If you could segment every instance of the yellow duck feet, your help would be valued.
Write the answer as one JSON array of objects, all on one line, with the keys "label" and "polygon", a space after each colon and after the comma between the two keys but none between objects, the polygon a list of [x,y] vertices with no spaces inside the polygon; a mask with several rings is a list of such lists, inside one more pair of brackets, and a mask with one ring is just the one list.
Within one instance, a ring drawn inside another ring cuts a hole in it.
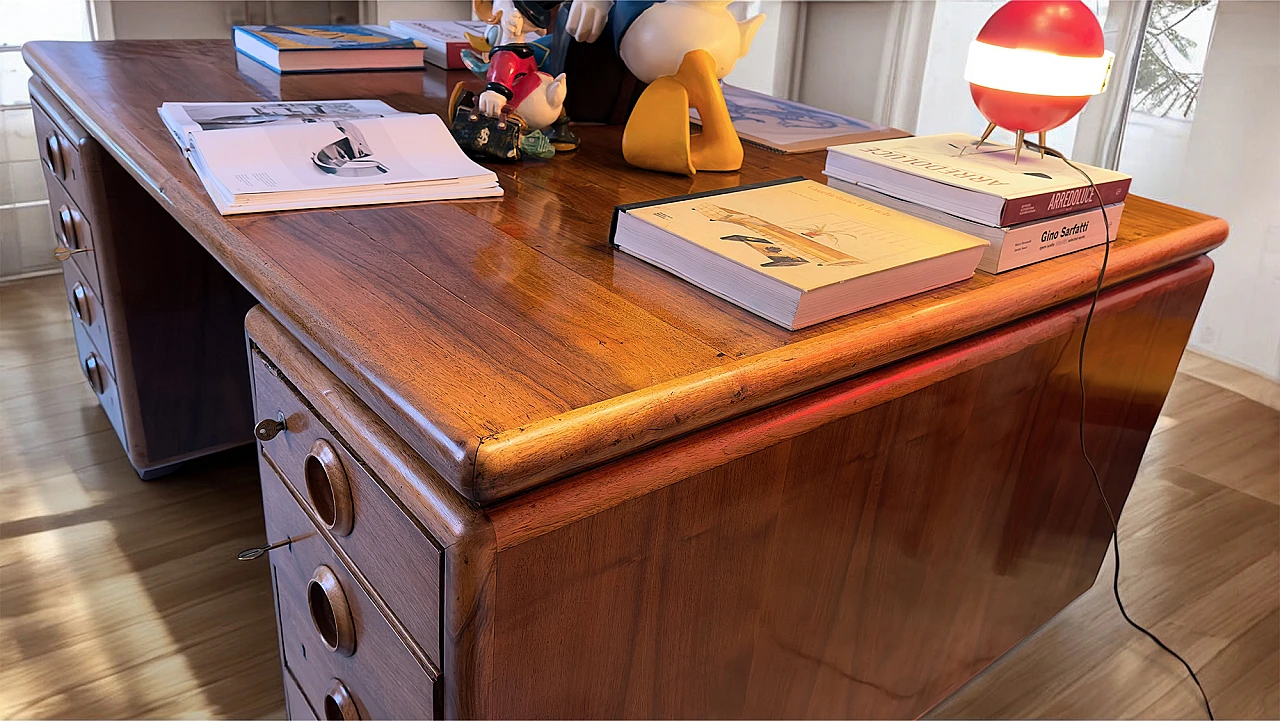
[{"label": "yellow duck feet", "polygon": [[[707,50],[698,49],[686,53],[676,75],[657,78],[642,94],[632,112],[625,128],[622,142],[624,158],[633,166],[666,172],[693,175],[698,171],[735,171],[740,169],[743,161],[743,147],[732,124],[716,74],[716,61]],[[689,111],[691,107],[698,110],[702,126],[701,134],[690,135]]]}]

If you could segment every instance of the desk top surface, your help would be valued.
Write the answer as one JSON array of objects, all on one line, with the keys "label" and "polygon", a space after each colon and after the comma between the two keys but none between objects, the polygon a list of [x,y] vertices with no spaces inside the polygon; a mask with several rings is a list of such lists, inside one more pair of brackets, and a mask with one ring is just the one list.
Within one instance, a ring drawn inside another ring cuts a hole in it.
[{"label": "desk top surface", "polygon": [[[461,493],[478,502],[491,502],[547,480],[976,333],[1089,293],[1095,280],[1103,250],[1083,251],[996,276],[979,273],[970,280],[791,333],[608,246],[608,225],[615,205],[795,175],[821,180],[825,153],[784,156],[749,147],[741,173],[700,173],[692,179],[630,168],[620,156],[620,127],[583,127],[581,150],[543,162],[493,166],[507,195],[499,201],[441,202],[221,217],[155,111],[163,101],[229,101],[379,98],[402,110],[444,114],[449,89],[470,74],[438,70],[278,77],[279,87],[259,85],[239,72],[229,41],[122,41],[103,43],[38,42],[26,45],[26,62],[92,135],[287,327]],[[1224,221],[1131,195],[1106,274],[1109,286],[1204,252],[1226,238]]]}]

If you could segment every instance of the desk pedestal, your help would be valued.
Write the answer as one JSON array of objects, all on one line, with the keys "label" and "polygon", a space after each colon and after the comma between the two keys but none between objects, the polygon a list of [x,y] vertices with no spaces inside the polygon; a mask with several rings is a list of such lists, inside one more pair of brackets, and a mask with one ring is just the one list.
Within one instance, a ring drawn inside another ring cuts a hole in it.
[{"label": "desk pedestal", "polygon": [[[369,714],[415,716],[425,708],[447,717],[919,717],[1092,585],[1108,546],[1110,526],[1078,447],[1077,349],[1088,301],[1079,301],[558,481],[484,509],[467,503],[260,307],[247,318],[259,418],[286,416],[288,430],[261,445],[268,524],[307,516],[317,556],[334,568],[354,616],[354,653],[327,650],[328,615],[306,615],[309,573],[287,549],[272,552],[283,637],[308,646],[308,656],[285,646],[286,679],[298,678],[309,706],[290,705],[297,718],[337,708],[332,691]],[[1089,398],[1085,437],[1113,508],[1123,507],[1211,274],[1212,262],[1199,258],[1108,290],[1098,306],[1085,369]],[[330,443],[348,489],[335,495],[319,460],[290,450]]]}]

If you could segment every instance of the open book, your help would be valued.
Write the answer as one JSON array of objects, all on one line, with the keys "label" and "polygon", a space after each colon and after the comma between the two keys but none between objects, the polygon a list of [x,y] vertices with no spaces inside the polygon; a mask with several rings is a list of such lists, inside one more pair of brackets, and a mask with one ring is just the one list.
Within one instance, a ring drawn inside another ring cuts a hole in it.
[{"label": "open book", "polygon": [[438,115],[408,115],[220,130],[202,130],[189,133],[189,159],[221,214],[432,200],[502,196],[495,174],[465,156]]},{"label": "open book", "polygon": [[184,151],[188,150],[189,135],[194,131],[230,129],[268,125],[328,122],[335,120],[380,117],[403,114],[380,100],[357,99],[353,100],[233,102],[166,102],[157,110],[167,128]]},{"label": "open book", "polygon": [[[767,95],[727,84],[722,84],[722,91],[733,125],[742,141],[784,154],[800,153],[824,150],[829,146],[908,136],[903,131],[792,101]],[[691,121],[700,124],[698,110],[690,108]]]}]

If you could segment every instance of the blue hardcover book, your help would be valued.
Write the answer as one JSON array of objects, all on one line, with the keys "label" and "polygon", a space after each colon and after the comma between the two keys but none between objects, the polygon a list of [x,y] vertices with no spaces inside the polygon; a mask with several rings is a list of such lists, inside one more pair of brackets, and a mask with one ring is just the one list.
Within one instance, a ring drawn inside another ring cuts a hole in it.
[{"label": "blue hardcover book", "polygon": [[424,43],[397,35],[387,28],[371,25],[300,26],[267,25],[263,26],[235,26],[233,34],[236,50],[280,73],[421,68],[423,64]]}]

